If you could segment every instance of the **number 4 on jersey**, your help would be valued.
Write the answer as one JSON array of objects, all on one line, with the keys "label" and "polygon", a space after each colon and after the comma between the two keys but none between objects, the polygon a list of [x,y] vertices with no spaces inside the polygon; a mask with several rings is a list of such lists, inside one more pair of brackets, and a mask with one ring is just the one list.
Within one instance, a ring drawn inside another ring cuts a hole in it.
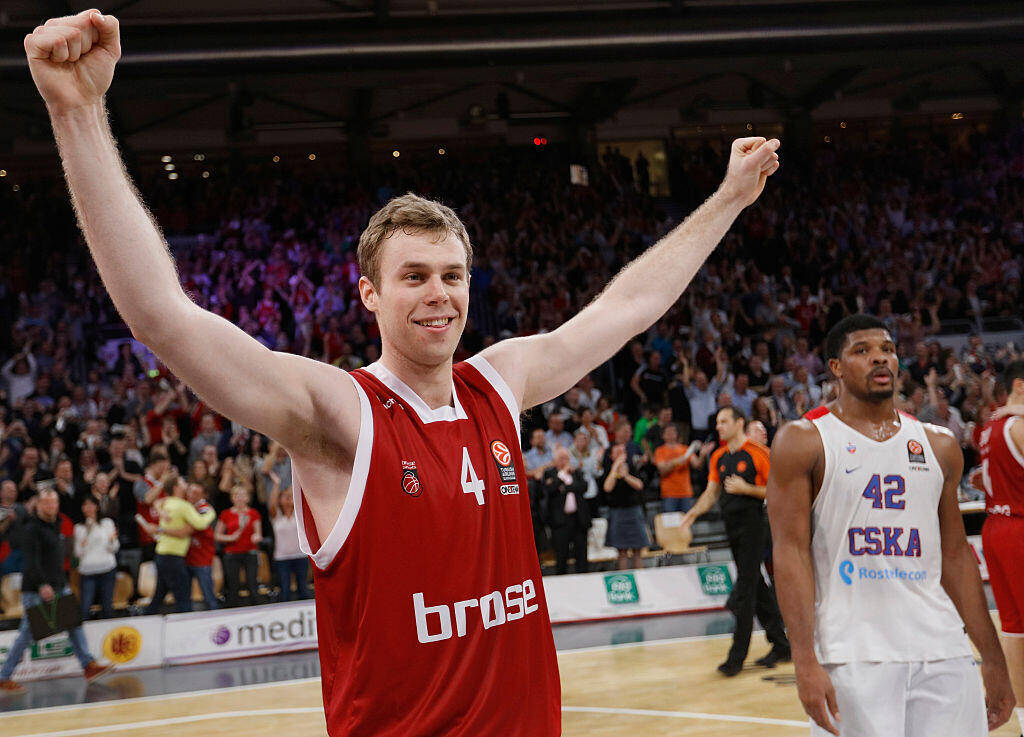
[{"label": "number 4 on jersey", "polygon": [[484,493],[485,487],[484,481],[478,477],[471,462],[467,447],[463,447],[463,458],[461,476],[463,492],[474,494],[478,505],[485,505]]}]

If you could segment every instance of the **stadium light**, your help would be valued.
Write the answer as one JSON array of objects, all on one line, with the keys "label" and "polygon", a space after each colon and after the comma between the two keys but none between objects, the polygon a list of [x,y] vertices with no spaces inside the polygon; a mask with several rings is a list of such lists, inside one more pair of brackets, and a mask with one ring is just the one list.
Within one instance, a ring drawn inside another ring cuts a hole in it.
[{"label": "stadium light", "polygon": [[440,148],[438,149],[438,153],[440,156],[444,156],[447,153],[445,148]]},{"label": "stadium light", "polygon": [[168,172],[174,171],[176,167],[173,163],[169,163],[164,166],[165,171],[170,171]]},{"label": "stadium light", "polygon": [[957,112],[952,114],[951,119],[956,120],[960,120],[964,118],[964,114],[961,112]]},{"label": "stadium light", "polygon": [[397,159],[401,155],[399,150],[397,149],[396,149],[392,151],[392,156]]},{"label": "stadium light", "polygon": [[4,169],[0,169],[0,178],[6,177],[7,175],[7,171]]},{"label": "stadium light", "polygon": [[278,155],[274,155],[272,158],[273,163],[278,163],[280,162],[280,158]]},{"label": "stadium light", "polygon": [[202,173],[202,178],[207,179],[210,177],[210,172],[205,170]]},{"label": "stadium light", "polygon": [[179,176],[177,172],[172,172],[168,174],[168,178],[171,180],[176,180],[180,177]]},{"label": "stadium light", "polygon": [[14,184],[12,188],[13,191],[16,192],[20,191],[20,187],[18,184]]},{"label": "stadium light", "polygon": [[161,162],[166,164],[172,161],[172,156],[168,155],[163,155],[161,158]]},{"label": "stadium light", "polygon": [[198,153],[193,156],[194,161],[201,162],[205,160],[205,155],[201,153]]},{"label": "stadium light", "polygon": [[315,153],[310,153],[308,156],[309,161],[315,161],[317,157]]}]

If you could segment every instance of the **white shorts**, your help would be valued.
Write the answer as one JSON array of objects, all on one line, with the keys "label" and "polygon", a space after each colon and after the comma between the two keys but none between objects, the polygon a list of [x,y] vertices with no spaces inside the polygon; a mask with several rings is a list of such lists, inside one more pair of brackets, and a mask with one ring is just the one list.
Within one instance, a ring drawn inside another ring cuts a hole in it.
[{"label": "white shorts", "polygon": [[[972,656],[927,662],[901,663],[881,663],[859,662],[824,665],[836,691],[841,720],[838,725],[841,737],[987,737],[988,729],[983,687],[979,671]],[[811,737],[826,737],[830,734],[812,722]]]}]

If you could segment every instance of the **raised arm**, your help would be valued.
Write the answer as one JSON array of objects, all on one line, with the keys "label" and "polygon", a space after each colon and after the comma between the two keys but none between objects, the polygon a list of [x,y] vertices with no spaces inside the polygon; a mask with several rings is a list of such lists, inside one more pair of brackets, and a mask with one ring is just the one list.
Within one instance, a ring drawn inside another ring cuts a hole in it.
[{"label": "raised arm", "polygon": [[824,453],[819,434],[809,421],[801,420],[782,426],[774,440],[770,456],[771,471],[767,481],[766,497],[773,542],[773,556],[777,595],[791,645],[797,680],[798,694],[806,713],[820,726],[836,736],[839,732],[832,720],[839,720],[835,690],[826,672],[816,658],[813,645],[815,622],[814,610],[815,582],[811,552],[811,507],[824,467]]},{"label": "raised arm", "polygon": [[755,201],[763,189],[767,178],[778,168],[778,140],[765,141],[762,137],[734,140],[727,174],[718,191],[676,228],[623,269],[590,305],[553,332],[504,341],[484,350],[483,355],[508,382],[524,410],[566,392],[581,377],[610,358],[633,336],[645,331],[677,301],[696,273],[743,209]]},{"label": "raised arm", "polygon": [[[358,412],[356,388],[336,370],[297,356],[272,352],[224,319],[195,305],[184,293],[164,239],[128,177],[109,128],[103,100],[120,53],[118,20],[92,10],[72,16],[52,19],[24,39],[31,74],[47,106],[77,218],[107,291],[134,335],[152,349],[169,368],[223,415],[280,440],[292,451],[329,442],[351,455],[358,431]],[[328,427],[326,438],[316,431],[330,425],[332,416],[343,418],[334,432]]]},{"label": "raised arm", "polygon": [[941,540],[942,563],[941,584],[955,606],[963,621],[968,635],[981,655],[983,680],[985,687],[989,729],[995,729],[1007,721],[1016,702],[1011,685],[1006,661],[989,612],[977,562],[967,540],[957,494],[963,468],[963,454],[954,436],[947,429],[929,425],[925,427],[929,440],[940,462],[945,477],[938,510]]}]

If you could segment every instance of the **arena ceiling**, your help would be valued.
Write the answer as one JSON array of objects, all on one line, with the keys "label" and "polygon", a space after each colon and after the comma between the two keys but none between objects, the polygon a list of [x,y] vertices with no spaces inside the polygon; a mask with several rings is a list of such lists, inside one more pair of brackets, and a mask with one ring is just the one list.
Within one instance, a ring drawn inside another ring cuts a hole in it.
[{"label": "arena ceiling", "polygon": [[[817,116],[885,110],[914,112],[972,99],[982,109],[1019,106],[1024,87],[1024,5],[1018,2],[897,2],[877,0],[676,0],[657,2],[574,0],[243,0],[96,0],[92,5],[121,19],[124,53],[108,102],[119,136],[130,146],[149,148],[166,138],[194,136],[212,145],[234,141],[302,140],[312,134],[342,141],[353,135],[396,138],[421,136],[433,123],[451,135],[489,130],[532,130],[540,126],[596,126],[619,120],[624,130],[643,121],[698,122],[732,111],[767,121],[802,112]],[[81,0],[3,0],[0,12],[0,154],[29,155],[50,146],[46,117],[30,80],[21,47],[22,37],[45,18],[91,7]]]}]

